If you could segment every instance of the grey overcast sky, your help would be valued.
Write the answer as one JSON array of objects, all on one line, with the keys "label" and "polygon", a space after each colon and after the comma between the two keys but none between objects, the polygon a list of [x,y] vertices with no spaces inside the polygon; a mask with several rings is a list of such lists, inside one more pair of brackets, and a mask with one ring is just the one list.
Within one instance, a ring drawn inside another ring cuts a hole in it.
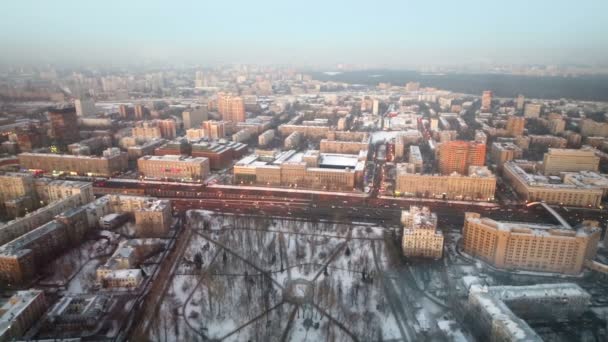
[{"label": "grey overcast sky", "polygon": [[3,0],[0,5],[0,62],[63,63],[130,63],[144,60],[205,63],[252,63],[325,64],[346,63],[395,66],[496,63],[531,64],[555,64],[570,63],[595,64],[608,62],[608,0],[542,0],[480,1],[476,0],[444,1],[376,0],[292,1],[284,0],[238,1],[74,0]]}]

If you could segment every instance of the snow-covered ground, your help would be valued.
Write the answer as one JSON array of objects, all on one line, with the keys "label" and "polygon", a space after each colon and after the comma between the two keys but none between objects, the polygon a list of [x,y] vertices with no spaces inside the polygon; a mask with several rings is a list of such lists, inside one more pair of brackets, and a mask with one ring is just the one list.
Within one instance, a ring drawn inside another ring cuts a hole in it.
[{"label": "snow-covered ground", "polygon": [[[279,340],[283,337],[295,341],[319,341],[323,340],[350,341],[354,335],[360,340],[388,340],[401,338],[396,318],[390,309],[381,283],[374,280],[377,262],[382,269],[390,267],[390,256],[385,252],[383,228],[366,225],[352,225],[284,219],[222,215],[206,211],[190,211],[188,215],[188,223],[194,232],[178,271],[162,304],[157,327],[149,336],[151,340],[161,341],[175,341],[210,338],[231,341],[264,341]],[[372,251],[372,242],[378,258],[375,262]]]}]

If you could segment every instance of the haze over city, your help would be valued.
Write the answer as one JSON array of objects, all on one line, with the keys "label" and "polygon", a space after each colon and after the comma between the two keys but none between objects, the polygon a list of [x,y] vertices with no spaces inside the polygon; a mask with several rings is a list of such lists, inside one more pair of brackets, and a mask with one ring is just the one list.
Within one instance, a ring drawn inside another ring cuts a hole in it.
[{"label": "haze over city", "polygon": [[605,18],[608,8],[608,2],[596,0],[568,1],[556,0],[494,2],[477,0],[455,1],[241,1],[79,1],[73,0],[43,1],[22,0],[3,2],[0,14],[0,46],[3,51],[0,62],[47,63],[78,65],[89,63],[107,65],[139,64],[148,61],[178,64],[183,62],[207,65],[238,63],[283,64],[306,66],[352,64],[368,66],[411,67],[435,65],[516,64],[604,64],[608,58],[608,27]]},{"label": "haze over city", "polygon": [[277,1],[7,1],[0,3],[0,341],[148,341],[152,342],[261,341],[522,342],[608,342],[608,30],[606,1]]}]

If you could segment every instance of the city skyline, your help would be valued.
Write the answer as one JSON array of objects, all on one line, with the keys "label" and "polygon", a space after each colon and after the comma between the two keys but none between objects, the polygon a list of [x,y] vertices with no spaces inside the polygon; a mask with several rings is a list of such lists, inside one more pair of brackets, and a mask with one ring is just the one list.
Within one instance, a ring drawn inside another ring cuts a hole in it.
[{"label": "city skyline", "polygon": [[608,9],[607,1],[478,1],[264,1],[250,2],[142,1],[6,1],[0,7],[0,218],[0,341],[96,340],[169,342],[238,341],[389,341],[477,342],[608,341],[608,28],[602,16]]},{"label": "city skyline", "polygon": [[410,67],[435,65],[486,64],[605,64],[608,54],[608,29],[601,15],[608,10],[608,4],[600,1],[579,1],[575,6],[565,1],[510,2],[508,6],[478,1],[435,3],[383,1],[372,4],[357,1],[325,3],[317,1],[302,3],[273,1],[232,3],[181,1],[170,5],[159,1],[103,2],[83,2],[63,0],[54,2],[16,1],[4,3],[0,16],[0,45],[5,53],[0,58],[0,63],[38,63],[119,65],[152,62],[216,64],[239,63],[318,65],[352,64],[374,67]]}]

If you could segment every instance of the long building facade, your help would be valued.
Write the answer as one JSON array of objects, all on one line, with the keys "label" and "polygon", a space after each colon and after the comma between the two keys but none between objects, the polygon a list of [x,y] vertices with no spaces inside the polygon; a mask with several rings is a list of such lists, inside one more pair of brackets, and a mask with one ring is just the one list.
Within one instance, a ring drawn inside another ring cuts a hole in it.
[{"label": "long building facade", "polygon": [[287,186],[297,188],[309,188],[329,190],[353,191],[362,180],[364,169],[364,158],[355,155],[335,154],[321,154],[317,151],[308,151],[304,153],[297,153],[291,149],[278,155],[269,157],[253,155],[244,158],[235,164],[234,169],[235,182],[239,184],[255,184],[269,186]]},{"label": "long building facade", "polygon": [[551,148],[544,155],[543,163],[544,175],[558,175],[562,172],[595,171],[598,171],[600,158],[595,153],[593,149],[561,149]]},{"label": "long building facade", "polygon": [[145,177],[161,179],[194,180],[199,181],[207,177],[210,171],[209,159],[204,157],[185,157],[178,155],[165,155],[163,156],[145,156],[138,159],[138,170],[141,175]]},{"label": "long building facade", "polygon": [[463,230],[463,251],[472,256],[480,259],[497,268],[512,270],[520,270],[559,273],[574,275],[580,274],[583,269],[585,260],[593,258],[596,253],[601,231],[596,222],[584,222],[583,226],[576,230],[568,229],[560,226],[518,222],[501,222],[482,217],[477,213],[466,212]]},{"label": "long building facade", "polygon": [[22,168],[33,170],[42,170],[46,172],[62,172],[81,175],[109,177],[127,170],[128,166],[128,158],[127,153],[114,149],[104,151],[104,156],[99,157],[87,156],[63,155],[44,153],[22,153],[18,155],[19,163]]},{"label": "long building facade", "polygon": [[577,175],[567,174],[562,178],[554,176],[548,177],[531,173],[531,169],[530,162],[524,161],[511,161],[505,163],[503,167],[503,174],[505,179],[513,188],[521,199],[528,202],[543,201],[549,204],[553,204],[582,207],[597,207],[601,205],[602,198],[606,195],[607,183],[608,179],[596,173],[590,172],[582,172]]},{"label": "long building facade", "polygon": [[496,186],[496,177],[485,167],[471,167],[467,176],[458,174],[446,175],[437,175],[416,173],[416,168],[414,164],[408,163],[397,164],[397,170],[395,191],[398,195],[419,197],[440,198],[459,200],[471,200],[490,201],[494,199]]}]

